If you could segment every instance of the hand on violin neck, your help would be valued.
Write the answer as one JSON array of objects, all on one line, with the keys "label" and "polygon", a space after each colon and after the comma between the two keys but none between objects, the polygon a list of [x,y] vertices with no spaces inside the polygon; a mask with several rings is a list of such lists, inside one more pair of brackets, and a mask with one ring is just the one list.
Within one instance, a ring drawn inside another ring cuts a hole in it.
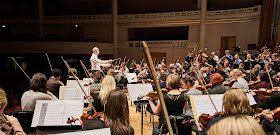
[{"label": "hand on violin neck", "polygon": [[274,120],[273,115],[270,113],[268,112],[271,110],[264,110],[262,113],[262,114],[264,117],[265,118],[269,120],[271,122],[275,121]]},{"label": "hand on violin neck", "polygon": [[196,119],[196,125],[198,129],[198,131],[202,131],[204,128],[202,124],[197,120],[199,119]]}]

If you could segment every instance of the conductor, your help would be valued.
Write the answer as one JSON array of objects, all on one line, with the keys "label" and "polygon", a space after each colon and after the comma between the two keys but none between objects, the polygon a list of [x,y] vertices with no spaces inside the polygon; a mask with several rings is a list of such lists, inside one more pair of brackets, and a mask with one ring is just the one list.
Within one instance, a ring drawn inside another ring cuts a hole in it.
[{"label": "conductor", "polygon": [[98,56],[100,52],[98,48],[96,47],[95,46],[92,50],[93,54],[92,52],[92,55],[90,59],[91,63],[91,68],[92,74],[97,71],[101,70],[101,67],[99,66],[110,66],[109,62],[110,63],[114,61],[112,60],[100,60],[98,57]]}]

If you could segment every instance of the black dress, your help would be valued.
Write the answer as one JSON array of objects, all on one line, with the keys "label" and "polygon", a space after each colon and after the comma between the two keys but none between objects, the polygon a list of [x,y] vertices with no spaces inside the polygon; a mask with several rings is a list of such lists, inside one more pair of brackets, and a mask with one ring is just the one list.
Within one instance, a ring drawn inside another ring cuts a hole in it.
[{"label": "black dress", "polygon": [[[183,114],[183,111],[185,103],[187,102],[185,94],[176,95],[172,95],[167,93],[165,94],[163,94],[164,99],[168,113],[169,116],[179,116]],[[177,123],[179,135],[186,134],[190,134],[191,132],[191,128],[190,126],[186,126],[182,125],[182,121],[184,120],[176,120],[176,125]],[[159,121],[160,123],[158,128],[164,127],[163,128],[162,133],[168,133],[167,128],[164,123],[165,123],[164,117],[163,114],[163,110],[162,112],[159,117],[160,117]],[[173,123],[173,121],[170,122]],[[174,130],[173,132],[175,132]]]}]

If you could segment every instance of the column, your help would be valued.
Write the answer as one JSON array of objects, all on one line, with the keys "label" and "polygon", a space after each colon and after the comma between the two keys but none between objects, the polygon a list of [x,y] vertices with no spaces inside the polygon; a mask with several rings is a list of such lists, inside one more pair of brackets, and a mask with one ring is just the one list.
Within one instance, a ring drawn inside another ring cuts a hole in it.
[{"label": "column", "polygon": [[205,47],[205,43],[206,27],[206,22],[207,6],[207,0],[201,0],[201,14],[200,29],[200,35],[199,44],[199,48],[200,50],[204,48]]},{"label": "column", "polygon": [[39,30],[40,38],[42,39],[44,37],[43,28],[43,4],[42,0],[38,0],[38,10],[39,24]]},{"label": "column", "polygon": [[117,56],[117,0],[112,0],[112,30],[113,46],[113,57],[116,58],[117,58],[118,54]]}]

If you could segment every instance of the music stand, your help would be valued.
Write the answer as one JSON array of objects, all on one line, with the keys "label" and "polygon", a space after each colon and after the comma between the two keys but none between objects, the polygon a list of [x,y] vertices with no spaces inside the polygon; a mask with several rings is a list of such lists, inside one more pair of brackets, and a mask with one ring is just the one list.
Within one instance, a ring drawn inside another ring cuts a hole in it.
[{"label": "music stand", "polygon": [[127,84],[127,88],[129,96],[129,99],[136,105],[140,105],[141,107],[141,135],[143,135],[143,117],[144,105],[148,104],[149,103],[147,99],[145,97],[139,100],[137,98],[139,97],[147,94],[151,91],[153,91],[152,85],[150,84]]}]

